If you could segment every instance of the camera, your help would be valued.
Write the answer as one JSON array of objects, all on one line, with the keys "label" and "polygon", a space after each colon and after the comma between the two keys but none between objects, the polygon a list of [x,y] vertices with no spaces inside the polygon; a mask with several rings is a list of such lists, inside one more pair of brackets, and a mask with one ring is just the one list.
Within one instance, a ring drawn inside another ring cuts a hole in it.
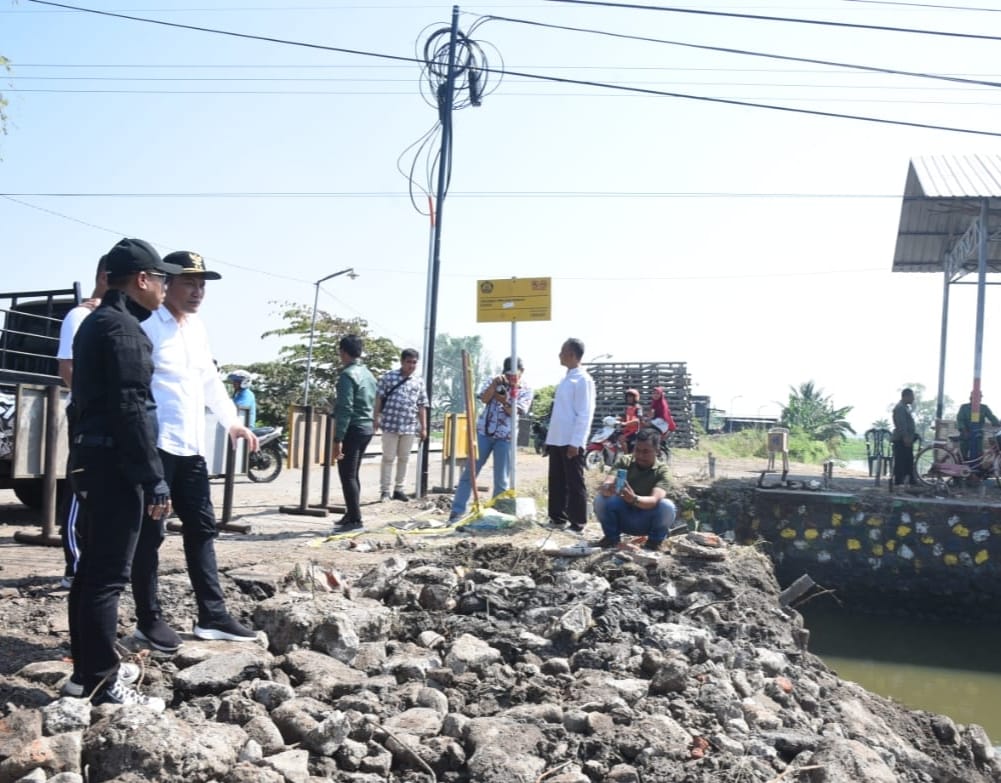
[{"label": "camera", "polygon": [[502,396],[507,396],[509,389],[508,385],[503,383],[496,386],[496,393]]}]

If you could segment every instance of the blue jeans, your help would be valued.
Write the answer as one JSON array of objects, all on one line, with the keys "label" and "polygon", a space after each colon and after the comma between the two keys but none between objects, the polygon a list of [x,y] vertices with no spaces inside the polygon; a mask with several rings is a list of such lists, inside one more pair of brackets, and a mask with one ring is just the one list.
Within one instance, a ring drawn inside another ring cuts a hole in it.
[{"label": "blue jeans", "polygon": [[[511,440],[498,440],[477,432],[478,456],[475,472],[477,476],[492,453],[494,457],[492,492],[494,496],[508,490],[510,481]],[[450,518],[465,516],[471,492],[471,486],[472,480],[469,467],[469,461],[463,471],[454,496]]]},{"label": "blue jeans", "polygon": [[646,536],[653,542],[663,541],[667,536],[670,528],[676,517],[676,507],[672,501],[663,498],[653,509],[640,509],[629,505],[619,496],[606,497],[599,493],[594,499],[594,511],[601,525],[604,536],[614,542],[618,542],[622,533],[635,536]]}]

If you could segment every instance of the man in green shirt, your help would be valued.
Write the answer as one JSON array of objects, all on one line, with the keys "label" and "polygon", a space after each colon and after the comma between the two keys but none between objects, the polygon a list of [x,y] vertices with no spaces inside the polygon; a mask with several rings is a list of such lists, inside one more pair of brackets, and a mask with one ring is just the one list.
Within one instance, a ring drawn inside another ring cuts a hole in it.
[{"label": "man in green shirt", "polygon": [[[981,390],[976,390],[970,394],[970,402],[962,404],[957,413],[956,422],[960,437],[959,446],[964,460],[970,460],[982,455],[983,431],[984,422],[988,422],[996,427],[1000,426],[999,421],[988,406],[980,402],[982,395]],[[975,396],[979,406],[979,419],[974,423],[972,413],[972,403]]]},{"label": "man in green shirt", "polygon": [[[668,466],[657,458],[660,444],[660,433],[653,429],[644,429],[637,434],[633,454],[620,456],[613,466],[606,481],[601,485],[594,501],[594,511],[602,527],[603,538],[591,545],[608,549],[619,544],[621,534],[648,537],[643,548],[654,551],[659,550],[676,518],[676,506],[665,497],[670,486]],[[626,470],[625,483],[617,491],[616,482],[618,470]]]},{"label": "man in green shirt", "polygon": [[346,513],[334,527],[332,534],[362,530],[359,471],[362,458],[373,434],[373,415],[377,384],[375,378],[361,360],[363,341],[358,335],[347,335],[339,341],[339,354],[343,367],[338,378],[334,408],[333,458],[337,463],[346,509]]}]

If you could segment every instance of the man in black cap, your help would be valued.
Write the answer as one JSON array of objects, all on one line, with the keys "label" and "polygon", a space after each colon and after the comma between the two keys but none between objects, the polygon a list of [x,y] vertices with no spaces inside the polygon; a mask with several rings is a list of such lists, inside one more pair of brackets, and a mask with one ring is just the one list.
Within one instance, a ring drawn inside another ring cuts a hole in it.
[{"label": "man in black cap", "polygon": [[83,549],[69,596],[69,620],[74,679],[96,704],[138,704],[160,712],[166,708],[163,699],[141,695],[119,676],[119,658],[116,648],[119,597],[130,576],[133,559],[145,515],[159,521],[170,512],[169,492],[156,448],[157,424],[151,386],[152,373],[151,344],[139,324],[163,303],[168,275],[180,273],[182,268],[164,263],[155,249],[140,239],[122,239],[105,255],[108,289],[96,311],[82,323],[73,342],[73,357],[70,476],[73,488],[92,524],[86,525]]},{"label": "man in black cap", "polygon": [[[258,635],[228,614],[219,578],[214,543],[218,533],[211,497],[206,460],[205,408],[209,408],[227,431],[234,445],[243,437],[251,450],[257,450],[257,438],[243,423],[217,371],[205,328],[197,314],[205,294],[206,280],[219,280],[221,275],[206,269],[201,255],[186,250],[168,254],[163,261],[179,266],[179,273],[172,278],[164,303],[142,326],[152,343],[154,372],[151,386],[157,403],[159,430],[157,445],[174,510],[181,521],[184,553],[199,613],[193,635],[204,640],[253,641]],[[179,636],[162,618],[157,595],[158,550],[164,536],[163,524],[146,523],[138,545],[132,582],[137,616],[136,637],[158,650],[172,652],[182,644]]]}]

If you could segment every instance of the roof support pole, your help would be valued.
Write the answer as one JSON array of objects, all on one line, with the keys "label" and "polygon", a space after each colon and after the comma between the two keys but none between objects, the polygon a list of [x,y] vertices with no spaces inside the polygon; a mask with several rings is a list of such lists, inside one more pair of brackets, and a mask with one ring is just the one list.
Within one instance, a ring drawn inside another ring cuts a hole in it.
[{"label": "roof support pole", "polygon": [[981,206],[977,240],[978,256],[977,304],[974,361],[973,397],[971,401],[971,419],[975,423],[980,421],[980,392],[982,361],[987,259],[989,200],[985,198],[981,202]]},{"label": "roof support pole", "polygon": [[945,258],[942,302],[940,347],[936,415],[936,420],[943,418],[944,392],[946,365],[949,305],[952,268],[951,254]]}]

